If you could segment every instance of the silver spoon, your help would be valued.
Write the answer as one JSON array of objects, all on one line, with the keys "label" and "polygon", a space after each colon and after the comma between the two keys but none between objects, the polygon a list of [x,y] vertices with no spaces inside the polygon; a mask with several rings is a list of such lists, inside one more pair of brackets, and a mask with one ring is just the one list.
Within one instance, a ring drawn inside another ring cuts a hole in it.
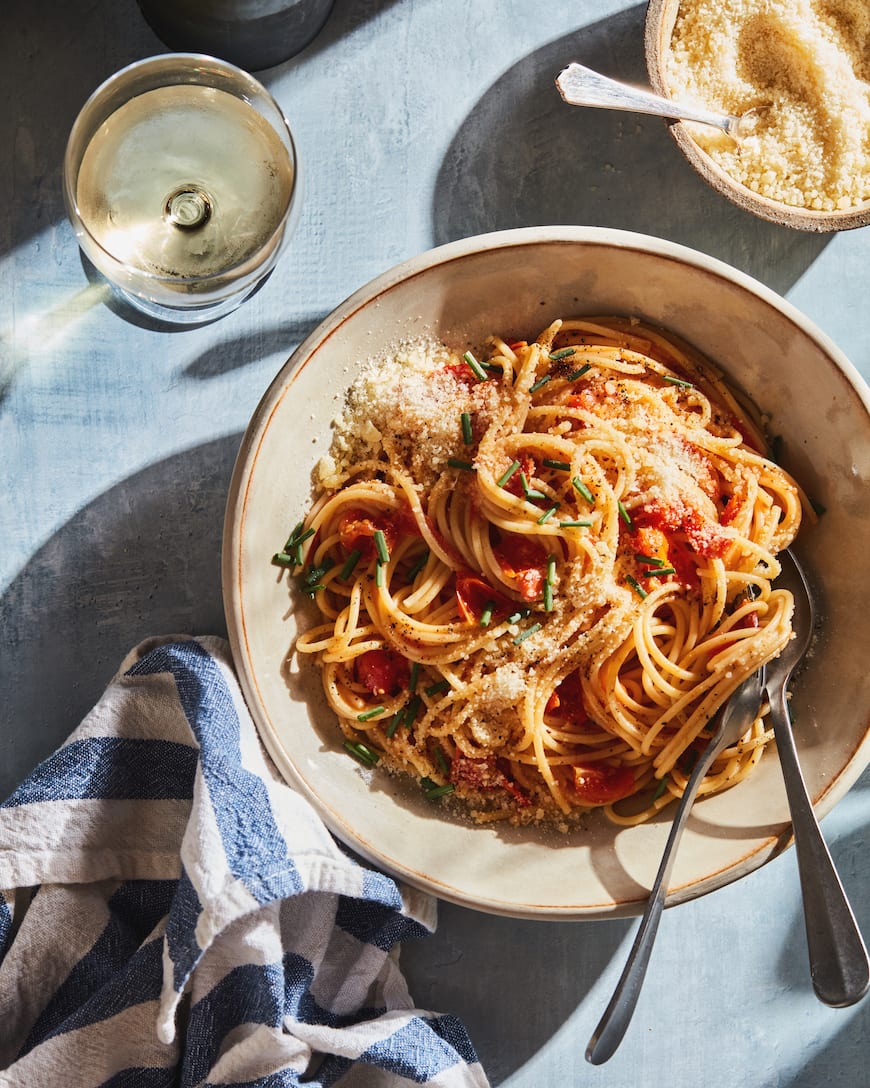
[{"label": "silver spoon", "polygon": [[810,589],[802,569],[789,550],[778,555],[783,570],[776,584],[792,591],[795,601],[794,628],[796,636],[767,668],[766,690],[770,703],[770,712],[791,815],[803,903],[811,976],[814,990],[821,1001],[835,1007],[849,1006],[862,998],[870,986],[870,961],[853,913],[823,837],[801,772],[787,704],[787,685],[794,668],[805,654],[812,640],[815,612]]},{"label": "silver spoon", "polygon": [[739,116],[722,114],[670,100],[639,88],[621,83],[576,63],[571,63],[557,76],[556,85],[567,104],[613,109],[654,115],[674,119],[687,120],[715,127],[737,140],[746,135],[752,120],[762,107],[756,107]]},{"label": "silver spoon", "polygon": [[734,692],[719,715],[715,733],[696,763],[679,804],[631,951],[610,1001],[587,1047],[586,1058],[592,1064],[599,1065],[608,1060],[618,1047],[632,1018],[645,976],[658,926],[664,906],[677,846],[701,781],[720,752],[738,741],[745,733],[757,716],[761,707],[764,684],[764,671],[763,667],[742,682]]}]

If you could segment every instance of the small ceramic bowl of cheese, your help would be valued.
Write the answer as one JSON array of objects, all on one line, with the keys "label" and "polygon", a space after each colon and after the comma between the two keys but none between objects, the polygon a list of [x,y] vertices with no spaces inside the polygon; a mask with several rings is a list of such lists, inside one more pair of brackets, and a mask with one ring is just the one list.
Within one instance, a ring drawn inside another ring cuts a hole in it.
[{"label": "small ceramic bowl of cheese", "polygon": [[739,206],[764,219],[805,231],[830,232],[863,226],[870,222],[870,16],[865,0],[840,0],[822,5],[813,0],[649,0],[645,30],[645,50],[650,81],[657,94],[738,116],[753,110],[748,133],[738,140],[710,127],[680,121],[670,122],[671,133],[689,162],[707,183]]}]

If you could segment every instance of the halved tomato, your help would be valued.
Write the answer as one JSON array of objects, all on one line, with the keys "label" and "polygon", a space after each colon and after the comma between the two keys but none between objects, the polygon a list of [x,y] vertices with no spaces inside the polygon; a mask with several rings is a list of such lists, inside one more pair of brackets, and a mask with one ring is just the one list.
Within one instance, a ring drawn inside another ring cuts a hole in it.
[{"label": "halved tomato", "polygon": [[493,589],[485,580],[470,572],[461,572],[456,575],[455,588],[458,606],[466,622],[479,625],[485,611],[490,610],[492,622],[499,622],[514,610],[514,603],[504,595]]},{"label": "halved tomato", "polygon": [[585,765],[576,765],[572,767],[574,779],[573,785],[580,801],[590,805],[603,805],[610,804],[631,795],[636,787],[634,772],[629,767],[614,767],[596,763]]},{"label": "halved tomato", "polygon": [[535,601],[542,597],[548,558],[548,551],[540,541],[522,535],[506,532],[498,532],[493,544],[493,551],[505,576],[514,583],[518,593],[525,601]]},{"label": "halved tomato", "polygon": [[368,691],[377,696],[397,694],[408,686],[410,675],[410,666],[406,659],[391,649],[383,648],[368,651],[355,659],[354,664],[355,677]]}]

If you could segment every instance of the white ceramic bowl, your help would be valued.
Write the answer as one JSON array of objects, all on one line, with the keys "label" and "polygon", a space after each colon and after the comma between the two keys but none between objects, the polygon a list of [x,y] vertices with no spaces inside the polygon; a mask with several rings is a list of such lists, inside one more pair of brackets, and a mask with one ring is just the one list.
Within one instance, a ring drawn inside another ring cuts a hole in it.
[{"label": "white ceramic bowl", "polygon": [[[819,816],[832,809],[870,760],[870,671],[854,647],[869,645],[870,612],[859,590],[868,574],[866,481],[870,478],[870,392],[847,359],[812,323],[772,291],[720,262],[666,241],[613,230],[577,226],[512,230],[447,244],[388,271],[345,301],[301,344],[266,392],[243,439],[231,487],[226,516],[223,562],[225,607],[230,637],[245,696],[264,743],[288,781],[312,801],[331,831],[372,862],[447,900],[487,911],[521,917],[582,918],[640,914],[664,844],[673,808],[648,825],[620,829],[595,815],[586,828],[564,835],[533,829],[470,826],[449,818],[409,783],[361,767],[342,750],[342,736],[324,703],[314,671],[284,668],[297,629],[287,587],[270,561],[310,502],[310,472],[331,441],[330,426],[357,363],[405,336],[428,333],[449,341],[480,340],[490,333],[533,336],[556,316],[611,313],[638,316],[678,333],[722,366],[770,414],[772,432],[782,436],[784,462],[828,512],[800,537],[798,549],[822,592],[822,630],[814,653],[795,685],[793,702],[802,764]],[[673,875],[672,902],[689,900],[745,875],[783,850],[791,842],[788,812],[775,752],[767,754],[749,781],[697,805],[682,840]]]}]

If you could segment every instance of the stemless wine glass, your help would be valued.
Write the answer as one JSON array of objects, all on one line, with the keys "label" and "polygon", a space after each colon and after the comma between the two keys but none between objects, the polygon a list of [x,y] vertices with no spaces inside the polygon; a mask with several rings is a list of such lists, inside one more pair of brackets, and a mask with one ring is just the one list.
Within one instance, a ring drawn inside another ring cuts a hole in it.
[{"label": "stemless wine glass", "polygon": [[256,78],[232,64],[206,55],[173,53],[137,61],[114,74],[91,95],[72,126],[64,159],[64,194],[68,215],[85,256],[124,299],[142,312],[167,322],[186,324],[210,320],[230,312],[249,296],[272,270],[295,225],[301,197],[299,165],[291,130],[278,104]]}]

